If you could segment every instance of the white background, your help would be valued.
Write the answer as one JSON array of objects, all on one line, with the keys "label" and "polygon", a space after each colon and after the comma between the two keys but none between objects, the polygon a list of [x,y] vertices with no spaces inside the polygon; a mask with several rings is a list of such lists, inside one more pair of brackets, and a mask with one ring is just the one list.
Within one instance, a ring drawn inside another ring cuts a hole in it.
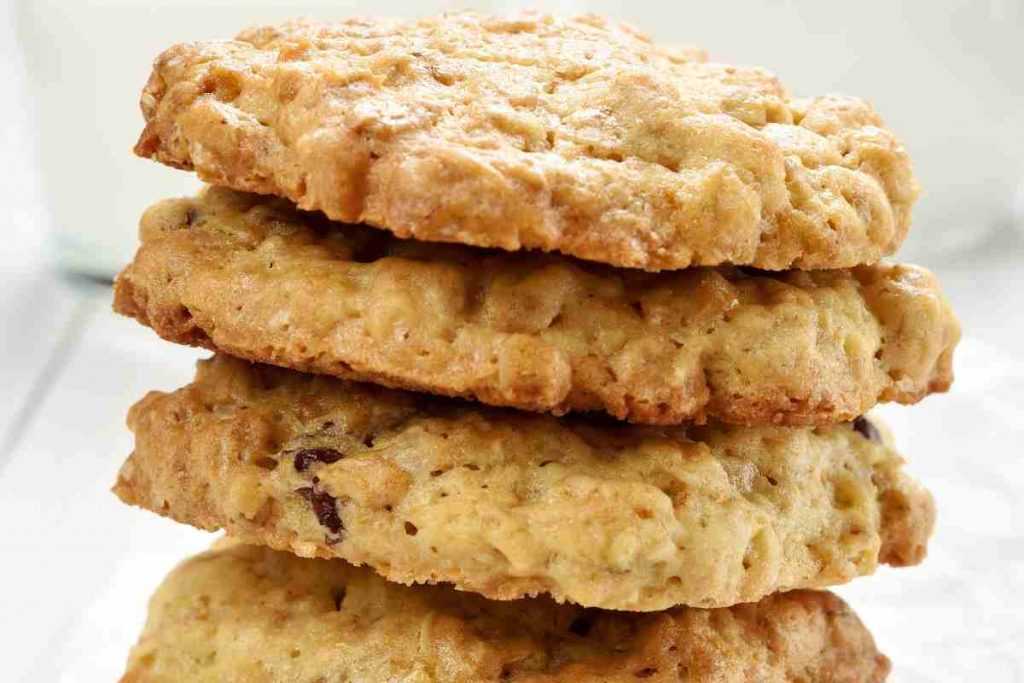
[{"label": "white background", "polygon": [[[143,619],[146,598],[176,559],[207,546],[210,537],[119,504],[108,491],[117,467],[132,447],[122,419],[128,406],[150,388],[171,389],[188,381],[197,352],[159,342],[151,332],[109,313],[109,288],[56,273],[58,263],[101,276],[128,259],[134,247],[134,223],[144,205],[194,186],[192,178],[131,157],[129,149],[141,125],[135,102],[153,56],[172,41],[229,35],[242,25],[286,13],[265,1],[203,2],[0,2],[0,237],[0,631],[2,681],[108,681],[116,679]],[[1024,240],[1014,213],[1024,167],[1024,13],[1021,2],[728,2],[634,2],[555,3],[553,9],[599,9],[636,22],[662,41],[699,43],[719,59],[768,65],[797,93],[849,92],[870,98],[911,150],[925,192],[915,209],[915,225],[901,257],[922,261],[938,273],[965,326],[954,391],[911,408],[882,408],[915,472],[935,493],[941,516],[929,559],[920,568],[882,571],[842,589],[896,665],[894,681],[1024,681],[1024,459],[1024,357],[1021,353]],[[334,3],[304,12],[338,16],[359,11],[417,13],[452,3]]]}]

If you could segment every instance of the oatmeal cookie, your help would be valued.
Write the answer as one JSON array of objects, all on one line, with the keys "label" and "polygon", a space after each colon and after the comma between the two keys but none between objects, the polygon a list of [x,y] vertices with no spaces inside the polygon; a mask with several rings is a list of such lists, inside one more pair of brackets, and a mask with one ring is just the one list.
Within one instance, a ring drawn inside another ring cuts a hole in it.
[{"label": "oatmeal cookie", "polygon": [[202,363],[194,383],[173,393],[152,392],[129,412],[136,448],[122,468],[114,491],[125,501],[202,529],[225,529],[236,538],[309,557],[337,558],[368,565],[395,583],[450,582],[458,588],[503,600],[549,592],[557,600],[610,609],[653,611],[676,605],[718,607],[755,601],[777,591],[831,586],[873,572],[879,562],[906,566],[922,559],[935,514],[930,496],[903,471],[902,462],[880,431],[864,420],[827,427],[646,427],[534,415],[251,364],[224,355]]},{"label": "oatmeal cookie", "polygon": [[362,18],[336,22],[299,21],[245,31],[232,41],[192,42],[174,46],[159,56],[140,100],[146,123],[135,152],[175,167],[193,170],[209,183],[283,197],[340,221],[368,223],[403,237],[515,250],[541,248],[618,266],[656,270],[728,263],[775,270],[851,267],[889,255],[904,241],[918,189],[907,153],[867,103],[838,94],[797,100],[767,70],[707,62],[698,50],[661,47],[633,28],[595,16],[559,17],[531,14],[502,16],[456,13],[410,21]]},{"label": "oatmeal cookie", "polygon": [[847,270],[770,273],[722,267],[653,274],[594,265],[555,255],[503,253],[472,248],[404,241],[370,228],[332,223],[318,214],[301,213],[285,202],[213,187],[199,198],[164,201],[148,211],[141,222],[142,249],[116,282],[114,308],[150,326],[164,338],[219,350],[255,361],[540,412],[600,410],[637,423],[668,424],[710,418],[731,423],[826,424],[859,416],[880,400],[910,403],[950,385],[952,352],[960,334],[957,321],[930,272],[908,265],[876,265]]}]

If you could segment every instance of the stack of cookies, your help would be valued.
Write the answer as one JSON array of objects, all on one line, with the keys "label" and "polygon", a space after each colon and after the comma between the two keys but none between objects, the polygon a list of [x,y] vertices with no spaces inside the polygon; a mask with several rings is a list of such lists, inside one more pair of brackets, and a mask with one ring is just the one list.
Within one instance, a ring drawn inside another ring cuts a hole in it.
[{"label": "stack of cookies", "polygon": [[796,100],[764,70],[709,63],[698,49],[658,47],[634,29],[597,17],[449,15],[425,20],[303,21],[248,30],[232,41],[182,44],[160,55],[141,99],[146,122],[136,153],[197,174],[213,185],[197,197],[159,202],[143,216],[138,256],[117,279],[114,307],[170,341],[210,348],[192,384],[172,393],[151,392],[129,412],[136,445],[114,488],[124,501],[228,538],[175,570],[151,601],[149,622],[131,655],[125,681],[262,680],[315,681],[877,681],[889,667],[856,615],[824,588],[872,573],[879,564],[912,565],[923,559],[934,516],[931,498],[906,472],[883,427],[862,415],[878,401],[912,402],[949,386],[958,324],[932,276],[918,267],[878,263],[904,241],[917,189],[906,152],[865,102],[840,95]]}]

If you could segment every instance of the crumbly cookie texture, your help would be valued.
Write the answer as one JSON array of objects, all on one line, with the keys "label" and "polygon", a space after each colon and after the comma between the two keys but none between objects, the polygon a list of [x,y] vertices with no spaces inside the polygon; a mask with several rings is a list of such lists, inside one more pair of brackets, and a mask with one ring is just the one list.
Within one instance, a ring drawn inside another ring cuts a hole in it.
[{"label": "crumbly cookie texture", "polygon": [[287,202],[213,187],[198,198],[161,201],[142,218],[140,252],[116,282],[114,308],[147,324],[167,339],[217,349],[255,361],[536,411],[600,410],[638,423],[672,424],[709,417],[730,423],[826,424],[859,416],[880,400],[910,403],[950,385],[952,351],[960,335],[957,321],[931,273],[909,265],[864,266],[850,271],[809,271],[774,274],[723,267],[654,274],[598,266],[555,255],[515,254],[401,240],[371,228],[333,223],[319,214],[299,212]]},{"label": "crumbly cookie texture", "polygon": [[728,263],[775,270],[853,267],[892,254],[905,238],[917,187],[906,151],[864,101],[840,95],[794,100],[773,75],[761,69],[708,63],[697,50],[659,47],[635,29],[595,16],[557,17],[529,14],[499,17],[458,13],[414,21],[359,19],[329,23],[302,21],[244,31],[236,40],[178,44],[159,56],[140,100],[146,123],[135,153],[196,172],[209,183],[286,198],[340,221],[369,223],[403,237],[501,248],[557,250],[588,260],[652,270]]},{"label": "crumbly cookie texture", "polygon": [[678,605],[716,607],[757,600],[776,591],[831,586],[874,571],[879,561],[901,566],[922,560],[934,517],[931,496],[904,473],[901,459],[868,422],[820,427],[645,427],[531,415],[252,364],[224,355],[202,363],[194,383],[171,394],[152,392],[129,412],[136,448],[120,472],[114,491],[125,501],[203,529],[224,529],[239,539],[310,557],[336,557],[371,566],[389,580],[403,583],[444,581],[498,600],[545,593],[586,606],[643,611]]},{"label": "crumbly cookie texture", "polygon": [[772,596],[759,603],[714,610],[682,608],[656,614],[615,613],[556,604],[546,599],[494,602],[443,587],[406,587],[386,582],[369,571],[338,561],[310,560],[253,546],[228,545],[187,560],[171,573],[151,600],[148,621],[129,661],[123,683],[234,681],[414,681],[418,683],[498,682],[535,683],[670,681],[736,683],[801,681],[863,683],[883,681],[890,665],[858,618],[838,597],[826,592],[800,591]]}]

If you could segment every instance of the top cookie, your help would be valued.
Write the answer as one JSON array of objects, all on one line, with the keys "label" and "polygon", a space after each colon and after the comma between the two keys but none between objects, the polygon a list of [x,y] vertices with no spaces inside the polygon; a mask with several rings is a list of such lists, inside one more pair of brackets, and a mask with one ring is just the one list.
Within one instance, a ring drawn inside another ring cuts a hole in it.
[{"label": "top cookie", "polygon": [[595,262],[654,270],[729,263],[774,270],[848,267],[879,260],[903,242],[917,189],[907,153],[865,102],[838,95],[793,100],[773,75],[761,69],[707,63],[697,50],[660,47],[630,27],[594,16],[558,17],[529,14],[500,18],[460,12],[416,21],[357,19],[330,23],[302,21],[244,31],[234,41],[177,44],[159,57],[140,101],[147,122],[135,152],[176,167],[195,169],[203,180],[237,189],[282,196],[341,221],[370,223],[403,237],[502,248],[556,250]]}]

